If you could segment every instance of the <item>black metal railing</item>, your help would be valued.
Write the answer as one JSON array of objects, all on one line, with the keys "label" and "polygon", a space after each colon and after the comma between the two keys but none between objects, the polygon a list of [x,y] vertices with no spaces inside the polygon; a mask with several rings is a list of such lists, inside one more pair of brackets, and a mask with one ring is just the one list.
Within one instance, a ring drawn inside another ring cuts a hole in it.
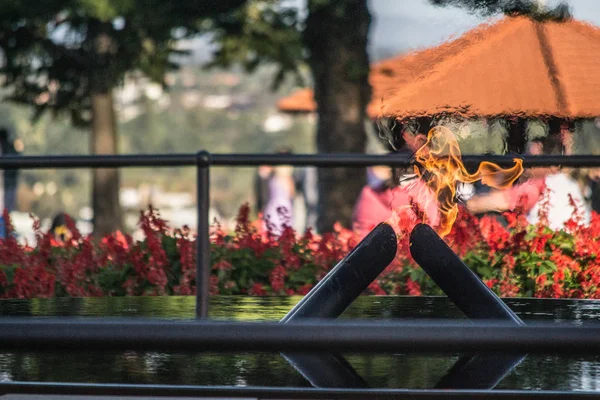
[{"label": "black metal railing", "polygon": [[[441,399],[500,400],[547,399],[559,400],[566,399],[598,399],[598,392],[591,392],[515,390],[467,390],[391,389],[313,388],[251,386],[203,386],[181,385],[145,384],[101,384],[38,382],[12,382],[10,383],[0,383],[0,394],[46,395],[83,396],[87,399],[91,396],[110,396],[106,400],[121,399],[125,396],[151,398],[164,396],[170,399],[176,397],[192,398],[229,399],[275,400],[288,399],[307,400],[311,399],[328,400],[334,399],[355,400],[375,399],[380,400],[437,400]],[[13,397],[21,399],[38,397]]]},{"label": "black metal railing", "polygon": [[[324,358],[297,357],[307,351],[326,355],[332,352],[401,352],[448,353],[465,352],[472,355],[471,366],[500,366],[501,371],[489,370],[488,378],[500,379],[522,359],[525,353],[600,354],[600,326],[558,326],[551,324],[523,324],[507,310],[498,313],[489,305],[502,300],[486,298],[472,281],[468,286],[468,306],[484,300],[484,310],[471,310],[456,299],[461,296],[446,288],[449,297],[471,321],[402,321],[341,322],[309,319],[317,315],[322,318],[335,318],[360,292],[359,285],[335,299],[336,305],[322,311],[323,300],[314,288],[310,299],[299,303],[304,312],[289,313],[303,318],[284,318],[283,323],[245,323],[217,322],[208,320],[210,264],[209,212],[211,167],[230,166],[288,165],[326,167],[407,166],[413,161],[405,155],[327,154],[305,155],[258,154],[213,154],[201,151],[189,154],[0,157],[0,169],[113,168],[140,167],[195,167],[197,171],[197,210],[196,321],[173,321],[112,319],[4,318],[0,327],[0,349],[47,351],[116,350],[220,351],[285,351],[291,363],[299,372],[339,372],[339,366]],[[574,392],[506,390],[486,391],[496,385],[467,386],[470,390],[455,389],[463,386],[451,373],[434,389],[417,390],[322,386],[311,382],[315,388],[295,388],[61,383],[29,382],[0,383],[0,394],[114,395],[243,397],[315,399],[330,398],[429,399],[440,398],[515,399],[536,397],[571,398]],[[467,268],[458,258],[440,254],[441,238],[435,258],[416,248],[410,250],[422,255],[420,264],[436,281],[441,280],[453,287],[453,277],[464,283]],[[521,156],[526,167],[561,165],[567,167],[600,167],[600,156]],[[366,243],[361,254],[347,255],[329,274],[336,277],[334,286],[325,277],[320,284],[328,293],[341,284],[337,278],[345,273],[345,264],[365,264]],[[514,164],[514,156],[466,156],[462,159],[468,166],[490,160],[502,166]],[[438,256],[454,263],[454,276],[441,276]],[[427,226],[413,235],[429,244]],[[472,385],[468,366],[457,371]],[[515,355],[498,359],[484,357],[493,353]],[[577,398],[595,397],[596,393],[577,392]],[[387,236],[382,228],[379,233],[377,245]],[[361,285],[367,285],[373,276],[364,276]],[[357,378],[352,373],[345,378]],[[316,303],[317,313],[310,302]]]},{"label": "black metal railing", "polygon": [[[176,351],[188,353],[258,351],[268,352],[285,351],[302,352],[297,354],[327,354],[332,351],[381,353],[400,352],[404,354],[454,354],[458,352],[470,354],[518,354],[525,352],[532,354],[560,354],[564,356],[600,354],[600,326],[573,326],[542,323],[520,326],[500,321],[404,321],[400,322],[380,321],[340,321],[310,320],[285,324],[275,323],[221,322],[202,320],[190,321],[88,318],[84,320],[67,318],[35,318],[17,317],[2,319],[0,326],[0,350],[71,353],[97,351]],[[539,398],[566,399],[598,398],[598,392],[570,391],[485,389],[480,388],[386,389],[367,387],[313,387],[213,386],[152,384],[37,382],[0,382],[0,394],[106,396],[187,397],[278,399],[460,399],[520,399]],[[490,372],[484,369],[483,375]]]},{"label": "black metal railing", "polygon": [[287,323],[266,322],[180,321],[151,319],[95,318],[89,317],[85,319],[4,317],[0,326],[0,350],[13,349],[43,351],[74,350],[97,351],[150,351],[155,350],[197,352],[313,352],[380,353],[398,352],[405,353],[431,353],[447,354],[481,352],[548,354],[556,353],[574,355],[600,354],[600,326],[596,324],[580,326],[541,322],[520,326],[497,320],[437,320],[367,321],[312,319]]},{"label": "black metal railing", "polygon": [[[307,154],[213,154],[206,151],[200,151],[196,153],[168,154],[90,155],[15,156],[0,156],[0,169],[66,169],[105,168],[156,167],[197,167],[197,213],[196,280],[196,317],[205,319],[208,315],[209,299],[210,255],[209,221],[210,185],[210,168],[223,166],[252,167],[267,165],[313,166],[326,168],[347,167],[364,167],[382,165],[399,167],[411,165],[412,161],[411,156],[404,154],[372,155],[353,153]],[[569,156],[551,155],[541,156],[485,155],[463,155],[462,160],[468,166],[476,165],[484,161],[490,161],[505,166],[514,164],[514,158],[521,158],[525,167],[553,166],[558,165],[566,167],[600,167],[600,156],[592,155],[573,155]]]}]

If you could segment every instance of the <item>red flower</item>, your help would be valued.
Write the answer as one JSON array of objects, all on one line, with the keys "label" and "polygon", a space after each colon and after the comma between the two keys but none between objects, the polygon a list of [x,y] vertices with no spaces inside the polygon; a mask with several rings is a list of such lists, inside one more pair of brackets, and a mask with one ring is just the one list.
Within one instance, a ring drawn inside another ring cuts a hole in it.
[{"label": "red flower", "polygon": [[[141,213],[140,226],[146,238],[135,243],[131,236],[116,232],[97,242],[80,234],[71,219],[67,224],[74,237],[64,243],[53,243],[52,235],[41,231],[40,221],[34,218],[33,223],[37,247],[21,244],[11,235],[0,242],[0,297],[28,297],[69,296],[195,294],[196,252],[195,236],[188,227],[172,231],[153,208]],[[460,210],[457,220],[445,241],[482,276],[486,285],[501,296],[515,296],[600,298],[600,216],[592,212],[590,226],[577,225],[581,220],[575,207],[566,231],[554,232],[541,225],[530,227],[524,216],[516,213],[505,214],[509,226],[502,226],[498,220],[488,217],[478,219]],[[212,266],[209,288],[211,294],[304,295],[356,246],[358,240],[353,232],[337,225],[335,231],[316,235],[309,230],[300,235],[288,226],[278,237],[262,230],[263,224],[250,221],[249,208],[246,204],[239,212],[235,233],[225,233],[217,223],[211,230]],[[398,249],[396,257],[367,291],[377,295],[396,294],[418,295],[438,293],[411,257],[407,232],[398,230]],[[7,224],[12,230],[9,216],[5,213]]]},{"label": "red flower", "polygon": [[209,293],[211,296],[220,294],[219,293],[219,286],[218,288],[219,281],[218,277],[214,275],[211,275],[209,283]]},{"label": "red flower", "polygon": [[300,295],[304,296],[305,295],[312,289],[313,285],[311,284],[306,284],[302,286],[297,290],[297,294]]},{"label": "red flower", "polygon": [[497,283],[499,281],[496,279],[488,279],[490,280],[485,280],[484,282],[488,288],[492,289]]},{"label": "red flower", "polygon": [[536,284],[540,286],[544,286],[547,279],[547,278],[546,274],[540,274],[535,280]]},{"label": "red flower", "polygon": [[421,294],[421,288],[419,284],[411,279],[412,278],[408,277],[407,280],[406,286],[408,295],[416,296],[420,296]]},{"label": "red flower", "polygon": [[226,261],[227,260],[223,260],[213,265],[212,268],[214,270],[221,270],[226,271],[232,269],[233,267],[230,262]]},{"label": "red flower", "polygon": [[249,295],[258,296],[266,296],[267,294],[266,290],[264,289],[262,284],[258,283],[254,283],[252,287],[248,292]]},{"label": "red flower", "polygon": [[285,278],[287,274],[284,268],[280,265],[272,270],[269,277],[269,281],[271,285],[272,290],[277,293],[283,290],[285,285]]},{"label": "red flower", "polygon": [[386,295],[386,292],[380,287],[378,282],[377,281],[373,281],[369,286],[368,288],[371,293],[377,296],[384,295]]}]

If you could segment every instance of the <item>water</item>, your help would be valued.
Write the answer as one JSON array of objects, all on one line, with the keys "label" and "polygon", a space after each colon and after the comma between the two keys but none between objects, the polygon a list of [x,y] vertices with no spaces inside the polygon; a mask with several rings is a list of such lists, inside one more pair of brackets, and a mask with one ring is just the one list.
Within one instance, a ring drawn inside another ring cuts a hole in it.
[{"label": "water", "polygon": [[[150,352],[93,352],[51,353],[12,352],[0,354],[0,381],[46,381],[100,383],[148,383],[171,384],[290,386],[309,387],[308,383],[279,354],[193,354]],[[195,299],[191,297],[161,297],[127,298],[114,298],[9,300],[0,300],[0,314],[4,316],[95,316],[144,317],[190,319],[194,316]],[[565,357],[549,356],[529,356],[496,387],[505,389],[582,390],[600,390],[600,356]],[[371,387],[390,388],[432,388],[458,358],[458,355],[409,355],[395,354],[373,355],[344,355]],[[344,313],[343,318],[364,319],[432,318],[463,318],[460,312],[444,297],[361,297]],[[550,320],[558,323],[581,324],[594,323],[600,321],[600,301],[582,300],[558,300],[512,299],[506,302],[525,321]],[[254,321],[276,321],[288,312],[300,298],[214,297],[211,304],[211,318],[225,320]]]}]

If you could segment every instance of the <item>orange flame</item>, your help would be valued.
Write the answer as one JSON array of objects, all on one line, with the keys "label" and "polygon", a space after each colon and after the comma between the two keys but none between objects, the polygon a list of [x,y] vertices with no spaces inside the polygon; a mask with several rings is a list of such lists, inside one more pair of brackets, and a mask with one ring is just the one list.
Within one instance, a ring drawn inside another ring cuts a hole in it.
[{"label": "orange flame", "polygon": [[[451,130],[442,126],[432,128],[429,132],[426,143],[415,152],[415,164],[414,169],[416,174],[425,185],[419,190],[417,202],[425,214],[431,201],[437,201],[436,207],[439,212],[439,223],[435,229],[442,238],[450,233],[458,213],[458,208],[455,197],[458,183],[471,183],[481,180],[483,184],[498,189],[503,189],[511,186],[523,172],[522,159],[514,158],[515,166],[505,169],[491,162],[482,162],[475,173],[470,174],[462,163],[460,149],[457,141]],[[429,191],[429,195],[423,193]]]}]

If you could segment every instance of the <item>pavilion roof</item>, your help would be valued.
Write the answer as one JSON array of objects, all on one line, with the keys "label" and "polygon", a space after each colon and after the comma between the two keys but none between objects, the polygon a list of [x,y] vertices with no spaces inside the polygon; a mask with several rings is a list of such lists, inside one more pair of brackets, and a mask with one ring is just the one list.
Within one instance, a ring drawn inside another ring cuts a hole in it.
[{"label": "pavilion roof", "polygon": [[[524,16],[503,18],[495,23],[482,24],[459,37],[435,47],[409,53],[373,64],[369,78],[374,93],[367,109],[370,118],[389,117],[400,119],[439,115],[453,115],[467,117],[521,116],[526,117],[553,116],[569,118],[597,117],[600,113],[600,28],[577,20],[539,22]],[[282,111],[298,111],[307,112],[317,110],[310,89],[303,89],[302,98],[297,97],[296,109],[287,108],[283,98],[279,104]]]}]

